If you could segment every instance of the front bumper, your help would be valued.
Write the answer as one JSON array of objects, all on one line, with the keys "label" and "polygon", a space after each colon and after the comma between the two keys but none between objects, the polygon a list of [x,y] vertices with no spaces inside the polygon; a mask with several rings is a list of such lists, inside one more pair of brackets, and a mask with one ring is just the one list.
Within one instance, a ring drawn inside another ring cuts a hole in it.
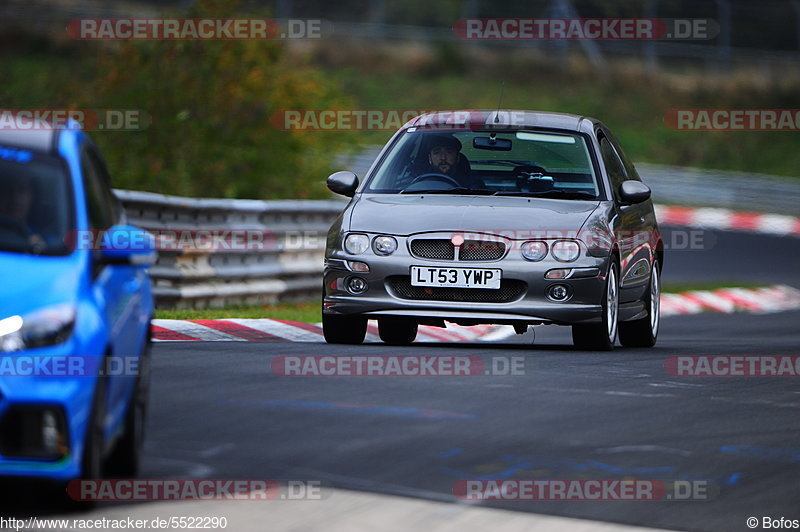
[{"label": "front bumper", "polygon": [[[328,255],[324,272],[324,287],[323,310],[325,314],[347,315],[362,314],[369,317],[392,316],[409,316],[424,321],[444,320],[467,325],[482,323],[504,324],[525,323],[531,324],[550,323],[565,325],[600,321],[608,257],[592,257],[584,252],[574,263],[561,263],[549,256],[539,262],[526,261],[512,248],[502,260],[482,262],[440,261],[415,257],[400,245],[398,250],[390,256],[378,256],[370,253],[354,256],[339,251]],[[452,291],[447,298],[437,299],[437,292],[422,294],[417,290],[398,290],[398,286],[407,287],[411,266],[433,266],[502,269],[502,280],[514,282],[519,290],[506,292],[512,298],[507,301],[491,301],[490,289],[474,288]],[[548,288],[556,284],[567,285],[570,295],[566,301],[556,302],[546,296]],[[345,288],[350,277],[359,277],[367,283],[367,290],[359,295],[352,294]],[[574,270],[569,279],[545,279],[547,271],[565,268]],[[369,265],[369,272],[356,272],[349,266],[348,261],[359,261]]]},{"label": "front bumper", "polygon": [[[6,455],[0,454],[0,477],[32,477],[45,478],[57,481],[67,481],[80,475],[83,448],[97,376],[86,374],[74,374],[67,376],[41,375],[6,375],[0,377],[0,431],[7,426],[24,426],[29,432],[34,430],[43,410],[57,411],[64,423],[63,434],[64,452],[57,457],[35,456],[35,452],[28,453],[17,448],[13,453],[9,450],[17,446],[19,434],[0,433],[0,449],[5,449]],[[50,357],[65,358],[75,352],[73,340],[68,340],[65,344],[1,355],[10,359],[14,357]]]}]

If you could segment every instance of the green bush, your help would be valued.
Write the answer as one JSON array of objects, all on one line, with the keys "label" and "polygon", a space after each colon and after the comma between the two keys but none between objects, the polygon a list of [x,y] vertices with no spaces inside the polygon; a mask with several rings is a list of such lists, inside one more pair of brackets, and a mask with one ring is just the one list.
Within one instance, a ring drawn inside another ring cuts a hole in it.
[{"label": "green bush", "polygon": [[[69,92],[77,97],[73,103],[76,107],[144,110],[152,118],[149,127],[137,132],[104,132],[93,135],[106,156],[117,187],[193,196],[208,196],[238,198],[310,198],[327,196],[324,185],[333,153],[344,151],[347,135],[322,132],[282,131],[269,124],[270,115],[280,109],[352,107],[336,87],[310,66],[288,58],[282,41],[229,40],[225,41],[130,41],[119,43],[86,44],[95,58],[88,83],[82,77],[73,81]],[[188,17],[234,17],[235,2],[206,0],[198,3]]]}]

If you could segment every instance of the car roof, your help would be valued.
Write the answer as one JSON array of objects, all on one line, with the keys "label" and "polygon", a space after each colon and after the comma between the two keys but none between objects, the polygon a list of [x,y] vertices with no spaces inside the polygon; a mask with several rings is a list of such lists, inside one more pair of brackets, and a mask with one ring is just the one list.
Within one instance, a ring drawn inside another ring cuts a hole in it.
[{"label": "car roof", "polygon": [[21,148],[48,154],[57,154],[58,129],[17,130],[5,129],[0,129],[0,145],[12,146],[17,148]]},{"label": "car roof", "polygon": [[436,111],[420,115],[408,121],[402,128],[406,129],[412,127],[449,126],[458,127],[504,127],[547,128],[560,129],[579,132],[585,124],[599,124],[599,121],[593,118],[573,114],[539,111],[498,109],[492,110],[477,110],[464,109],[460,110]]}]

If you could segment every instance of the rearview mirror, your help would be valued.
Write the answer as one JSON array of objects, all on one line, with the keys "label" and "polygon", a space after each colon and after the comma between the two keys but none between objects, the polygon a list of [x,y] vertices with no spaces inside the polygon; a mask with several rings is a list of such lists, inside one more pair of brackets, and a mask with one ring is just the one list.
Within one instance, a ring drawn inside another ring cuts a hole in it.
[{"label": "rearview mirror", "polygon": [[358,177],[353,172],[347,171],[339,171],[329,176],[326,182],[327,186],[332,192],[349,197],[353,197],[358,186],[359,182]]},{"label": "rearview mirror", "polygon": [[473,148],[480,149],[498,151],[510,151],[512,148],[512,141],[508,139],[499,139],[495,137],[473,137]]},{"label": "rearview mirror", "polygon": [[622,203],[627,205],[640,203],[645,201],[651,197],[651,189],[643,183],[635,180],[626,180],[621,183],[619,189],[619,193]]}]

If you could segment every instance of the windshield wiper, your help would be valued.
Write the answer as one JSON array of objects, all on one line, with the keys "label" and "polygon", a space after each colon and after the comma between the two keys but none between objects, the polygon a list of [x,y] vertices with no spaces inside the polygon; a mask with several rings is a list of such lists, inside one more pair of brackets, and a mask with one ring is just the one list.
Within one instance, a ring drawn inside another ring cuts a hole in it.
[{"label": "windshield wiper", "polygon": [[538,197],[546,198],[565,199],[575,199],[598,200],[596,194],[584,191],[552,190],[539,192],[506,191],[498,191],[493,195],[502,196]]},{"label": "windshield wiper", "polygon": [[443,190],[439,189],[413,190],[405,190],[400,191],[400,194],[449,194],[472,195],[494,195],[493,191],[485,189],[475,189],[461,187],[457,188]]}]

